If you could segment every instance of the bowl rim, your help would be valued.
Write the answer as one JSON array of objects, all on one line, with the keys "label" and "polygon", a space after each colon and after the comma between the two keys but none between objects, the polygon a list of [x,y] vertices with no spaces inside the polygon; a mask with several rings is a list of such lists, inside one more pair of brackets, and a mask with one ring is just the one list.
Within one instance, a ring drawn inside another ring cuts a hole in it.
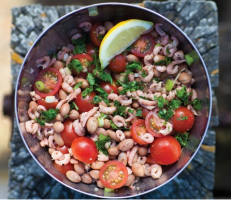
[{"label": "bowl rim", "polygon": [[[133,4],[116,2],[109,2],[107,3],[102,3],[92,4],[87,6],[83,6],[68,13],[64,15],[49,25],[38,37],[30,48],[25,56],[22,64],[21,64],[17,79],[15,85],[14,105],[15,111],[15,115],[17,124],[22,140],[30,154],[36,162],[43,170],[47,174],[60,183],[66,187],[70,189],[89,196],[100,198],[130,198],[143,195],[151,192],[165,185],[171,181],[179,175],[188,165],[192,160],[197,153],[201,146],[204,140],[206,134],[208,130],[211,118],[212,108],[212,89],[209,74],[203,59],[198,50],[191,40],[186,34],[185,32],[180,29],[177,25],[164,16],[153,10]],[[18,113],[17,97],[17,93],[18,89],[20,76],[23,70],[25,64],[29,55],[33,49],[42,37],[55,25],[67,17],[73,15],[73,14],[82,10],[88,9],[92,7],[97,7],[100,6],[124,6],[131,7],[143,10],[152,14],[156,15],[164,20],[178,30],[187,40],[199,56],[202,65],[204,69],[206,75],[209,92],[209,101],[208,118],[204,133],[198,146],[186,164],[175,174],[165,182],[160,185],[155,187],[151,189],[138,194],[126,196],[117,196],[113,197],[107,196],[102,196],[85,192],[78,189],[72,187],[66,184],[58,179],[46,170],[44,166],[39,162],[35,156],[31,151],[28,145],[25,140],[19,125],[20,124],[17,113]]]}]

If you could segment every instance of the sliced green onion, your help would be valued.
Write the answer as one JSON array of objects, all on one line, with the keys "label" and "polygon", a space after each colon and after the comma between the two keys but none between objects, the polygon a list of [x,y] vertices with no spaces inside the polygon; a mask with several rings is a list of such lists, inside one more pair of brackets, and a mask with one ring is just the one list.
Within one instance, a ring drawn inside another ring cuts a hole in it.
[{"label": "sliced green onion", "polygon": [[71,70],[67,67],[64,68],[65,75],[71,75],[72,74]]},{"label": "sliced green onion", "polygon": [[105,187],[104,190],[106,192],[111,193],[109,192],[114,192],[114,189],[109,188]]},{"label": "sliced green onion", "polygon": [[35,83],[35,87],[40,91],[43,91],[45,88],[44,83],[42,81],[38,81]]},{"label": "sliced green onion", "polygon": [[184,56],[188,65],[190,66],[191,64],[199,59],[199,56],[195,50],[192,51]]},{"label": "sliced green onion", "polygon": [[187,54],[186,56],[185,54],[185,57],[186,61],[189,66],[194,62],[193,58]]},{"label": "sliced green onion", "polygon": [[27,87],[25,86],[29,85],[30,81],[29,78],[25,77],[24,76],[21,80],[21,83],[22,87]]},{"label": "sliced green onion", "polygon": [[104,125],[104,118],[100,117],[98,117],[98,127],[103,127]]},{"label": "sliced green onion", "polygon": [[165,88],[167,91],[171,91],[174,85],[174,81],[170,80],[172,79],[167,79],[165,83]]},{"label": "sliced green onion", "polygon": [[160,46],[162,45],[159,43],[158,42],[155,46],[155,47]]},{"label": "sliced green onion", "polygon": [[89,16],[97,16],[98,14],[98,10],[96,6],[88,8]]}]

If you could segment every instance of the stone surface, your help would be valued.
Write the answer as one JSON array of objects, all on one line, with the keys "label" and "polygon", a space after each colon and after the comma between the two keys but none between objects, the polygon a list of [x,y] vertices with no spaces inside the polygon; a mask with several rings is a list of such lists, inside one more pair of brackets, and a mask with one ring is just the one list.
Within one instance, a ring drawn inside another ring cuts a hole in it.
[{"label": "stone surface", "polygon": [[[191,39],[197,47],[204,59],[210,75],[212,86],[217,86],[218,82],[218,73],[215,73],[218,68],[218,52],[219,54],[218,39],[217,10],[216,6],[213,2],[197,1],[181,1],[151,2],[144,2],[145,7],[152,9],[167,17],[179,26]],[[16,121],[14,121],[13,132],[11,142],[11,147],[12,153],[9,165],[10,169],[9,192],[9,198],[72,198],[85,199],[90,197],[73,191],[63,186],[46,174],[32,158],[23,143],[17,127]],[[210,128],[207,133],[205,139],[201,148],[198,152],[194,159],[180,175],[166,185],[155,191],[137,198],[193,198],[213,198],[212,190],[214,185],[214,175],[215,165],[214,158],[215,132]],[[11,48],[23,58],[26,54],[32,44],[41,32],[55,20],[66,13],[78,8],[80,6],[70,6],[44,7],[40,5],[32,5],[24,7],[12,9],[12,23],[16,26],[12,28]],[[12,61],[12,65],[13,83],[15,84],[20,67],[20,65]],[[213,98],[214,106],[212,119],[210,125],[217,125],[216,98]]]}]

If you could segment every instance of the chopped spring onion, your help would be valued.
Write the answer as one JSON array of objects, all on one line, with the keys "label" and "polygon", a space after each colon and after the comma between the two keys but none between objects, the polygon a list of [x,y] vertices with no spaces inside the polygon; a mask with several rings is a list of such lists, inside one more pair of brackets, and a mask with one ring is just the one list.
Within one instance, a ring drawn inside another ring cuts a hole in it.
[{"label": "chopped spring onion", "polygon": [[194,50],[184,56],[188,65],[190,66],[191,64],[199,59],[199,57],[196,51]]},{"label": "chopped spring onion", "polygon": [[45,88],[44,83],[42,81],[38,81],[35,83],[35,87],[40,91],[43,91]]},{"label": "chopped spring onion", "polygon": [[67,67],[64,68],[65,75],[71,75],[72,74],[71,70]]},{"label": "chopped spring onion", "polygon": [[98,120],[98,127],[103,127],[104,125],[104,119],[108,116],[103,114],[103,113],[100,114],[102,115],[97,118]]},{"label": "chopped spring onion", "polygon": [[51,103],[55,102],[55,96],[46,96],[45,99],[46,104],[47,103]]},{"label": "chopped spring onion", "polygon": [[104,190],[106,192],[111,193],[109,192],[114,192],[114,189],[109,188],[105,187]]},{"label": "chopped spring onion", "polygon": [[88,8],[89,16],[97,16],[98,14],[98,10],[96,6]]},{"label": "chopped spring onion", "polygon": [[174,85],[174,81],[170,79],[167,79],[165,83],[165,88],[167,91],[171,91]]},{"label": "chopped spring onion", "polygon": [[137,78],[140,76],[139,73],[134,73],[134,77]]}]

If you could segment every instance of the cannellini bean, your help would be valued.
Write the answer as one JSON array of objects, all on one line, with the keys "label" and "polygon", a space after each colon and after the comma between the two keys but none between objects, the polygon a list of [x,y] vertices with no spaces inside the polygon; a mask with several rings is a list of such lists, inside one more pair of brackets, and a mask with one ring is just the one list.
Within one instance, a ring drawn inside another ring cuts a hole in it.
[{"label": "cannellini bean", "polygon": [[104,134],[102,135],[108,136],[108,135],[107,131],[103,128],[97,128],[97,130],[93,133],[99,135],[100,134]]},{"label": "cannellini bean", "polygon": [[105,163],[100,161],[96,161],[92,163],[91,166],[92,169],[96,169],[100,170],[104,164]]},{"label": "cannellini bean", "polygon": [[115,156],[119,155],[120,151],[119,151],[118,147],[112,147],[108,149],[109,156],[110,155]]},{"label": "cannellini bean", "polygon": [[76,83],[82,82],[82,85],[80,87],[81,89],[85,89],[89,87],[89,84],[87,80],[82,78],[75,78]]},{"label": "cannellini bean", "polygon": [[127,156],[125,152],[121,152],[118,157],[118,161],[121,162],[126,166],[128,161],[128,160]]},{"label": "cannellini bean", "polygon": [[58,113],[55,119],[57,121],[63,121],[64,120],[63,116],[59,113]]},{"label": "cannellini bean", "polygon": [[130,186],[135,180],[135,175],[131,174],[127,176],[129,177],[128,178],[126,184],[125,182],[125,186]]},{"label": "cannellini bean", "polygon": [[66,172],[66,177],[71,181],[75,183],[77,183],[81,181],[81,177],[74,171],[70,170]]},{"label": "cannellini bean", "polygon": [[134,164],[133,162],[132,168],[132,172],[133,172],[135,176],[142,177],[144,176],[144,169],[143,165],[142,165],[139,163],[135,162]]},{"label": "cannellini bean", "polygon": [[155,63],[159,62],[160,61],[164,61],[165,60],[165,56],[159,55],[155,55],[153,59]]},{"label": "cannellini bean", "polygon": [[119,142],[120,141],[119,137],[118,139],[115,132],[111,130],[107,130],[107,132],[110,138],[111,137],[114,141]]},{"label": "cannellini bean", "polygon": [[125,137],[125,138],[129,139],[127,138],[131,138],[131,131],[124,131]]},{"label": "cannellini bean", "polygon": [[60,113],[63,117],[69,114],[70,110],[70,106],[69,103],[64,103],[66,104],[63,104],[60,110]]},{"label": "cannellini bean", "polygon": [[140,105],[139,104],[136,100],[133,100],[132,105],[133,108],[139,108]]},{"label": "cannellini bean", "polygon": [[126,139],[122,141],[121,141],[118,146],[119,150],[123,151],[127,151],[131,149],[133,147],[134,143],[133,139]]},{"label": "cannellini bean", "polygon": [[70,160],[71,165],[72,164],[77,164],[78,162],[76,159],[72,158]]},{"label": "cannellini bean", "polygon": [[97,186],[100,188],[105,188],[105,187],[101,182],[99,179],[97,182]]},{"label": "cannellini bean", "polygon": [[64,66],[63,62],[59,61],[55,61],[54,64],[54,68],[58,69],[58,70],[64,67]]},{"label": "cannellini bean", "polygon": [[133,54],[130,54],[126,56],[126,61],[129,62],[135,61],[139,61],[139,58]]},{"label": "cannellini bean", "polygon": [[60,133],[64,130],[64,126],[63,123],[59,122],[56,122],[53,124],[53,128],[56,133]]},{"label": "cannellini bean", "polygon": [[185,84],[189,84],[191,82],[192,78],[188,73],[184,72],[182,72],[179,77],[180,78],[178,78],[181,83]]},{"label": "cannellini bean", "polygon": [[91,170],[89,173],[89,174],[93,179],[98,180],[99,178],[99,172],[101,171],[97,170]]},{"label": "cannellini bean", "polygon": [[84,174],[85,170],[83,164],[80,162],[76,163],[78,164],[74,164],[74,170],[80,175]]},{"label": "cannellini bean", "polygon": [[78,119],[80,115],[79,116],[79,112],[76,110],[71,110],[69,114],[69,118],[73,120],[74,120]]},{"label": "cannellini bean", "polygon": [[55,133],[54,135],[54,139],[56,143],[60,146],[63,146],[64,144],[64,142],[60,134],[61,133]]},{"label": "cannellini bean", "polygon": [[92,179],[90,175],[86,173],[84,173],[81,177],[82,182],[88,184],[92,183]]},{"label": "cannellini bean", "polygon": [[144,156],[148,154],[148,149],[145,147],[139,147],[138,152],[139,155]]},{"label": "cannellini bean", "polygon": [[138,156],[137,162],[143,165],[144,164],[146,163],[147,157],[143,156]]},{"label": "cannellini bean", "polygon": [[109,120],[108,119],[104,119],[104,124],[103,128],[107,129],[111,128],[111,125]]},{"label": "cannellini bean", "polygon": [[95,133],[98,127],[98,120],[94,117],[90,117],[87,122],[87,126],[86,126],[89,133],[93,134],[94,133]]},{"label": "cannellini bean", "polygon": [[59,92],[59,98],[62,100],[66,99],[68,95],[67,94],[63,89],[60,89]]}]

